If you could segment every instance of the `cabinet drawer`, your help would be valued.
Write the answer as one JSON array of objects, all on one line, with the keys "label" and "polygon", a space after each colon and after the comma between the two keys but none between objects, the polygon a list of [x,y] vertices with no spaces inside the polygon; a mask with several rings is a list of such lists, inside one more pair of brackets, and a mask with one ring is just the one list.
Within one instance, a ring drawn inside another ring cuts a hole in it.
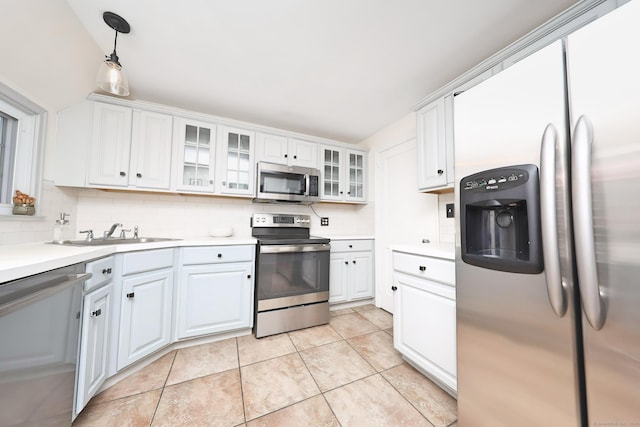
[{"label": "cabinet drawer", "polygon": [[397,252],[393,252],[393,267],[394,271],[401,272],[415,276],[437,281],[455,286],[455,266],[454,262],[440,259]]},{"label": "cabinet drawer", "polygon": [[86,272],[92,274],[92,277],[84,283],[84,292],[88,292],[110,282],[112,280],[114,269],[114,257],[110,256],[105,258],[90,262],[86,264]]},{"label": "cabinet drawer", "polygon": [[255,246],[251,245],[245,245],[241,246],[222,246],[200,247],[187,247],[183,248],[182,259],[182,265],[208,264],[247,261],[253,261],[255,252]]},{"label": "cabinet drawer", "polygon": [[123,255],[123,269],[122,274],[126,275],[172,267],[173,267],[174,257],[174,249],[164,249],[127,253]]},{"label": "cabinet drawer", "polygon": [[373,240],[367,239],[369,240],[335,240],[330,242],[332,252],[339,252],[362,251],[369,251],[373,250]]}]

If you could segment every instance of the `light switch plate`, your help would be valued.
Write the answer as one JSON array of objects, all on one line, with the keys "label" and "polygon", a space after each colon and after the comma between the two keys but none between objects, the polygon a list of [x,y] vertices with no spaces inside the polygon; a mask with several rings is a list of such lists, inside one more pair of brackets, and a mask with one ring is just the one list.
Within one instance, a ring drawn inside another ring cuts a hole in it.
[{"label": "light switch plate", "polygon": [[449,218],[454,218],[454,204],[452,203],[450,204],[446,204],[446,217]]}]

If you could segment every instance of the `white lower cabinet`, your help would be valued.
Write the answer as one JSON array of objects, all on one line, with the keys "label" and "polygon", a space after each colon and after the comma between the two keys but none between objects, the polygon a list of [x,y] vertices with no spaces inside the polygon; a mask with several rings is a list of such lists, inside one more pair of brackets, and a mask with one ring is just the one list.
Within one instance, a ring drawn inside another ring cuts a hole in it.
[{"label": "white lower cabinet", "polygon": [[174,277],[173,258],[174,249],[161,249],[149,251],[127,253],[123,255],[123,271],[120,321],[117,370],[119,370],[169,344],[171,340],[171,328],[173,301],[173,281]]},{"label": "white lower cabinet", "polygon": [[254,280],[253,275],[255,246],[245,246],[213,247],[202,247],[184,248],[182,254],[182,266],[178,288],[177,321],[177,338],[180,339],[252,327],[253,323],[253,300]]},{"label": "white lower cabinet", "polygon": [[374,297],[373,262],[373,240],[367,239],[365,240],[339,240],[331,242],[329,298],[329,303],[334,304]]},{"label": "white lower cabinet", "polygon": [[113,306],[114,288],[112,281],[114,262],[113,256],[87,263],[86,271],[92,273],[93,277],[84,284],[84,291],[87,292],[83,300],[81,336],[80,342],[75,413],[79,413],[96,393],[108,376],[108,363],[110,330]]},{"label": "white lower cabinet", "polygon": [[457,389],[456,366],[456,311],[454,278],[455,274],[455,266],[453,261],[397,252],[393,252],[394,273],[393,277],[394,303],[394,347],[407,359],[451,394],[455,395]]},{"label": "white lower cabinet", "polygon": [[104,382],[107,378],[107,363],[109,335],[108,331],[111,319],[111,310],[113,295],[113,284],[109,284],[83,297],[82,331],[78,371],[78,379],[76,403],[76,413],[80,412]]}]

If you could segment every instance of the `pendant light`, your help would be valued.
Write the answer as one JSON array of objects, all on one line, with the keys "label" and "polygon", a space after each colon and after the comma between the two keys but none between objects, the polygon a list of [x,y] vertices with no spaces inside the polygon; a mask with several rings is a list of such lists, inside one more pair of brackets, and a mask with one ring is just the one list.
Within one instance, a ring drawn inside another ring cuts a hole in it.
[{"label": "pendant light", "polygon": [[129,96],[129,87],[127,78],[123,70],[116,52],[117,37],[119,32],[126,34],[130,32],[130,26],[126,20],[115,13],[109,12],[103,12],[103,18],[106,24],[115,31],[114,48],[110,56],[105,56],[105,60],[101,65],[98,72],[97,79],[98,86],[105,91],[118,96]]}]

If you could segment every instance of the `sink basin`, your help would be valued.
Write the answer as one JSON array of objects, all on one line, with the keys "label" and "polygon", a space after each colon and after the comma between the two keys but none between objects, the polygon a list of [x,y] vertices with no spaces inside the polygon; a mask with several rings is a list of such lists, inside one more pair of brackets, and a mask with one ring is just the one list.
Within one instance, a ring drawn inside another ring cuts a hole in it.
[{"label": "sink basin", "polygon": [[145,237],[142,238],[110,238],[106,239],[100,238],[94,239],[90,241],[84,240],[79,240],[65,241],[63,245],[80,246],[94,246],[115,245],[124,244],[147,243],[173,241],[183,240],[181,239],[167,238]]}]

